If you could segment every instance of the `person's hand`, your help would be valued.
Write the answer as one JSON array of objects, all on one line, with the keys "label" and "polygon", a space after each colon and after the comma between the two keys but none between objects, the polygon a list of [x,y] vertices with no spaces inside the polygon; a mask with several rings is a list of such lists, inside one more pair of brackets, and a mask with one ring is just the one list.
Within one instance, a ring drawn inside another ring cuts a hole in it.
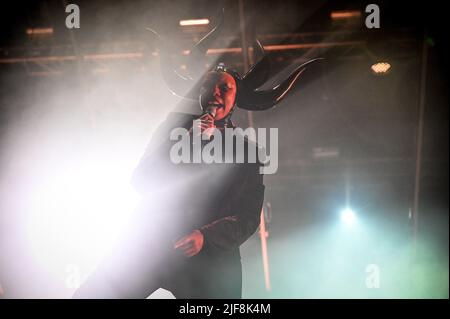
[{"label": "person's hand", "polygon": [[181,250],[185,256],[190,257],[194,256],[199,253],[203,246],[204,242],[204,237],[202,233],[198,230],[195,230],[195,231],[177,241],[174,245],[174,249],[179,250]]},{"label": "person's hand", "polygon": [[194,125],[191,131],[195,128],[197,133],[199,134],[203,134],[210,138],[213,134],[216,127],[214,123],[214,118],[211,114],[207,113],[202,116],[196,120],[194,121]]}]

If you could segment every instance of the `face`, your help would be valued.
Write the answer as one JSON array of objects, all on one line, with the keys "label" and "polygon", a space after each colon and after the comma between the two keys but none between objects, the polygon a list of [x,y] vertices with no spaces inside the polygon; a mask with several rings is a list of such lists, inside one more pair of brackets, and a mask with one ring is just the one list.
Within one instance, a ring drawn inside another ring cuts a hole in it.
[{"label": "face", "polygon": [[210,106],[217,106],[215,120],[221,120],[227,116],[233,108],[236,96],[236,82],[232,76],[228,73],[211,71],[207,74],[200,90],[200,102],[203,108]]}]

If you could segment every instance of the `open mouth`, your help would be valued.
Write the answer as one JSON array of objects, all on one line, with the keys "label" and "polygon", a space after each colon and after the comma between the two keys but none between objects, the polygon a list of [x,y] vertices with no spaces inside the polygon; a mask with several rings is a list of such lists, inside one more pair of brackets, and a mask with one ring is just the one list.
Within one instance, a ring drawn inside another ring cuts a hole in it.
[{"label": "open mouth", "polygon": [[224,106],[224,105],[216,101],[211,101],[213,102],[208,102],[208,106],[211,106],[220,108]]}]

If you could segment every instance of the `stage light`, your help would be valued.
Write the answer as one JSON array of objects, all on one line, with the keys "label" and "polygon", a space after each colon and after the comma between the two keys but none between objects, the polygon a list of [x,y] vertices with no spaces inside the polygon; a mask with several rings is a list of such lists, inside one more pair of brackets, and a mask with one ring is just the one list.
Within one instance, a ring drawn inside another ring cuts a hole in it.
[{"label": "stage light", "polygon": [[361,15],[361,11],[357,10],[351,10],[347,11],[332,11],[330,15],[332,20],[338,20],[355,18],[359,18]]},{"label": "stage light", "polygon": [[30,36],[33,35],[46,35],[53,34],[53,28],[49,27],[50,28],[29,28],[26,30],[26,34]]},{"label": "stage light", "polygon": [[349,208],[345,208],[341,213],[340,216],[342,222],[348,225],[354,224],[356,218],[355,214],[353,210]]},{"label": "stage light", "polygon": [[208,25],[210,21],[208,20],[210,19],[191,19],[187,20],[180,20],[179,23],[180,26],[191,26],[204,25]]},{"label": "stage light", "polygon": [[390,71],[391,65],[387,62],[377,62],[372,65],[371,68],[374,73],[375,74],[380,75],[388,73],[389,69]]}]

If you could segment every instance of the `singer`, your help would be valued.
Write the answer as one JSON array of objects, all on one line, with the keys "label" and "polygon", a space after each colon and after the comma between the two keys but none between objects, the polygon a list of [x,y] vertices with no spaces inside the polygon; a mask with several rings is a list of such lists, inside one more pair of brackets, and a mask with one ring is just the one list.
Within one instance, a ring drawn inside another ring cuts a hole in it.
[{"label": "singer", "polygon": [[[145,153],[135,171],[132,180],[134,186],[142,196],[142,203],[136,215],[136,220],[130,223],[129,230],[112,253],[85,282],[75,294],[76,298],[145,298],[160,287],[172,292],[176,298],[242,298],[242,268],[239,247],[258,229],[265,188],[260,170],[261,163],[226,161],[219,163],[174,163],[170,160],[169,151],[174,142],[169,139],[170,131],[181,127],[193,133],[192,124],[194,119],[202,132],[235,127],[230,118],[236,107],[258,111],[269,109],[281,101],[305,69],[305,64],[295,69],[288,78],[270,90],[256,90],[268,80],[269,62],[260,43],[256,40],[256,50],[264,57],[243,76],[219,63],[197,82],[191,82],[193,77],[180,77],[173,71],[169,53],[165,51],[165,41],[153,31],[156,35],[160,46],[161,71],[170,89],[187,101],[193,101],[189,105],[203,111],[200,116],[190,112],[172,112],[154,133]],[[221,22],[210,33],[197,43],[191,51],[199,58],[204,56],[212,40],[216,38]],[[235,136],[235,140],[242,138],[245,153],[251,142],[244,137]]]}]

